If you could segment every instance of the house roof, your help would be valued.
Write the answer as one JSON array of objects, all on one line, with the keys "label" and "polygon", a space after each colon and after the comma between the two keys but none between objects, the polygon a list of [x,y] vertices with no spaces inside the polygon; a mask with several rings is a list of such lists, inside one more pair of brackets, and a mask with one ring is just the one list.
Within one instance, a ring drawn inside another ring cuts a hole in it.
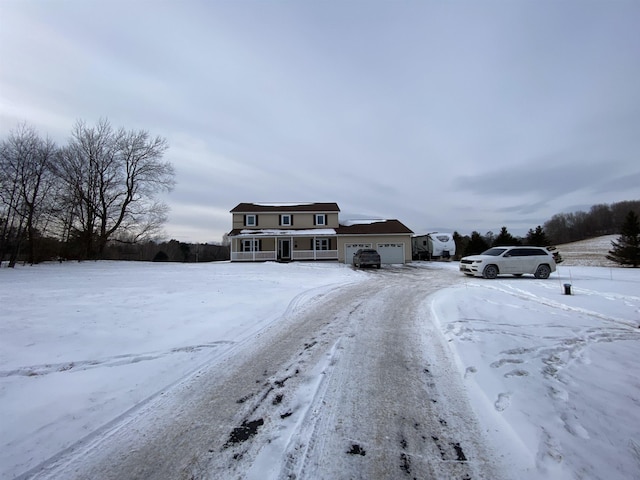
[{"label": "house roof", "polygon": [[342,224],[336,230],[337,235],[352,235],[375,234],[411,234],[414,232],[396,219],[392,219],[388,220],[369,220],[346,222]]},{"label": "house roof", "polygon": [[340,210],[336,202],[324,203],[316,203],[312,202],[310,203],[240,203],[229,212],[232,213],[241,213],[280,212],[339,212]]}]

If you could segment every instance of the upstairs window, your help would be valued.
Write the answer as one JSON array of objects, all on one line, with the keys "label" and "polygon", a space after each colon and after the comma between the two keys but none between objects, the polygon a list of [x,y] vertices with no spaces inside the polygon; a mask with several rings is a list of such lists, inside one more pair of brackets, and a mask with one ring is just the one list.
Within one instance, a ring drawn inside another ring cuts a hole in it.
[{"label": "upstairs window", "polygon": [[280,215],[280,226],[292,226],[293,224],[293,220],[292,215],[288,214],[284,214]]},{"label": "upstairs window", "polygon": [[245,226],[252,227],[258,226],[257,225],[257,215],[245,215]]},{"label": "upstairs window", "polygon": [[314,225],[319,226],[325,226],[326,224],[326,214],[315,214]]}]

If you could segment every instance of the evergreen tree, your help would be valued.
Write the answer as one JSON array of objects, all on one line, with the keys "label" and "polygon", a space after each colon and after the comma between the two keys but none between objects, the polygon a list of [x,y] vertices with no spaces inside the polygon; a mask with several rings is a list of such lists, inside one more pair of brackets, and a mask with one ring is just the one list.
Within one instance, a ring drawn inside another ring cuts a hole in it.
[{"label": "evergreen tree", "polygon": [[608,259],[622,265],[632,265],[634,268],[640,265],[640,223],[637,214],[633,211],[629,211],[621,228],[621,235],[617,241],[611,241],[613,249],[609,251]]},{"label": "evergreen tree", "polygon": [[454,231],[453,236],[456,248],[456,257],[460,258],[462,253],[466,251],[468,244],[470,240],[469,236],[461,236],[459,232]]},{"label": "evergreen tree", "polygon": [[477,231],[473,231],[464,253],[464,256],[479,254],[483,252],[488,249],[488,245],[484,239]]},{"label": "evergreen tree", "polygon": [[551,245],[542,226],[538,225],[535,230],[529,229],[526,237],[526,241],[528,245],[537,246],[546,246]]},{"label": "evergreen tree", "polygon": [[495,239],[492,246],[508,246],[519,245],[521,242],[510,234],[507,229],[507,227],[503,226],[499,234]]}]

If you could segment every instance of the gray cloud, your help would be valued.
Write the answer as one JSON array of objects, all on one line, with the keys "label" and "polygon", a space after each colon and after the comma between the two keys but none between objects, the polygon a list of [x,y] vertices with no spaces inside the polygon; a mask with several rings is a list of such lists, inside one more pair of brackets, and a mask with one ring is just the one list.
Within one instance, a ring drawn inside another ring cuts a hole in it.
[{"label": "gray cloud", "polygon": [[166,235],[185,240],[218,240],[230,227],[229,210],[241,201],[337,201],[345,214],[395,217],[417,232],[444,225],[462,231],[531,228],[572,205],[607,203],[637,198],[640,115],[640,34],[637,28],[640,6],[637,2],[465,2],[361,3],[341,2],[156,2],[93,1],[55,1],[47,2],[0,2],[0,138],[23,120],[63,143],[77,118],[93,122],[102,116],[125,128],[142,128],[166,137],[171,147],[166,156],[176,166],[178,186],[166,199],[173,208]]},{"label": "gray cloud", "polygon": [[540,197],[552,199],[565,194],[581,190],[605,192],[604,184],[610,184],[607,180],[618,165],[604,161],[600,163],[583,163],[578,161],[573,163],[561,163],[551,157],[524,164],[518,164],[488,171],[475,175],[462,176],[457,178],[455,184],[459,189],[485,196],[519,196],[531,194]]}]

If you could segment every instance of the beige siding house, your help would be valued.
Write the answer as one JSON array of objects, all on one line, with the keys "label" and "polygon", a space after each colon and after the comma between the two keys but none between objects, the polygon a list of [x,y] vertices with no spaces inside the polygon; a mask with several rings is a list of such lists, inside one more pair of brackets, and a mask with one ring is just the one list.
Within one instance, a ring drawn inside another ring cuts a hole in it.
[{"label": "beige siding house", "polygon": [[382,263],[403,263],[411,261],[411,238],[413,232],[397,220],[363,220],[341,224],[338,217],[340,210],[336,203],[275,203],[271,204],[255,203],[241,203],[231,210],[233,227],[229,235],[231,250],[231,261],[283,261],[306,260],[329,260],[351,263],[353,254],[359,248],[375,248],[381,253]]}]

